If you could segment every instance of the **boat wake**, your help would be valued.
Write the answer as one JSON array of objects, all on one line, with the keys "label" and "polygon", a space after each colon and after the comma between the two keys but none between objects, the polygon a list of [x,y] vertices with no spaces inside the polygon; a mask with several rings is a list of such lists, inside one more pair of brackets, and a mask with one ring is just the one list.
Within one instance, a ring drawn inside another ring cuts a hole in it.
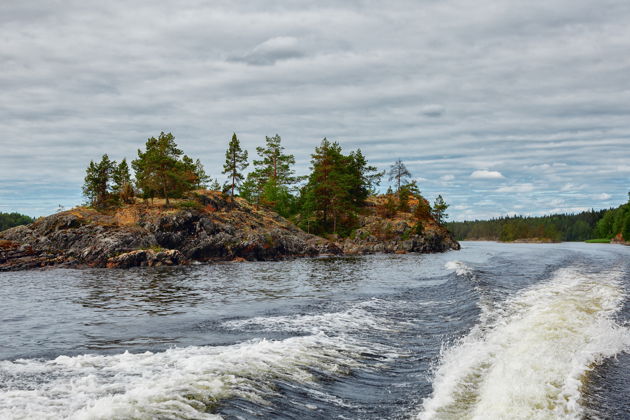
[{"label": "boat wake", "polygon": [[[615,322],[615,315],[623,307],[624,291],[621,282],[622,272],[612,271],[606,273],[590,274],[575,268],[566,268],[557,271],[549,281],[527,289],[497,306],[483,306],[490,314],[482,314],[480,323],[453,346],[443,350],[433,378],[433,394],[424,401],[418,419],[516,419],[579,418],[584,414],[580,403],[587,373],[606,358],[630,349],[630,329]],[[454,262],[452,269],[459,269]]]},{"label": "boat wake", "polygon": [[331,377],[347,375],[351,369],[360,366],[366,355],[386,353],[384,346],[358,341],[346,333],[357,330],[389,330],[388,322],[364,310],[379,303],[368,301],[342,312],[288,317],[263,317],[225,322],[225,328],[237,328],[250,327],[262,330],[304,331],[312,334],[280,340],[258,339],[227,346],[195,346],[170,349],[159,353],[148,352],[137,354],[60,356],[53,360],[21,359],[14,361],[0,361],[0,418],[63,418],[86,419],[135,418],[165,418],[212,419],[221,417],[213,413],[220,401],[230,398],[239,398],[263,405],[276,395],[278,383],[307,384],[303,392],[310,392],[313,400],[329,398],[335,404],[343,406],[345,402],[316,390],[317,382],[322,375]]}]

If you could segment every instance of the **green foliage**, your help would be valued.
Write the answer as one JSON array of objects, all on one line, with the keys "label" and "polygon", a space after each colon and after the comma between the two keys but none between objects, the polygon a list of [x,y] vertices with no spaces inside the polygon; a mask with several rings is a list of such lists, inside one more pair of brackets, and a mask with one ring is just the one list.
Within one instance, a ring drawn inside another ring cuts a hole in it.
[{"label": "green foliage", "polygon": [[117,165],[113,164],[112,177],[113,184],[112,187],[112,193],[116,195],[119,200],[127,203],[131,202],[135,194],[133,187],[128,165],[126,159],[124,159]]},{"label": "green foliage", "polygon": [[34,219],[26,215],[15,212],[10,213],[6,213],[0,212],[0,231],[8,229],[12,227],[33,223]]},{"label": "green foliage", "polygon": [[91,205],[96,208],[105,207],[110,204],[110,199],[112,196],[112,175],[117,167],[116,163],[110,160],[107,154],[104,154],[99,162],[90,161],[87,169],[83,187],[83,195],[89,200]]},{"label": "green foliage", "polygon": [[202,174],[205,178],[205,173],[200,173],[199,169],[204,170],[199,161],[200,169],[186,154],[182,157],[183,151],[178,148],[171,133],[161,132],[157,139],[153,137],[148,139],[145,145],[145,151],[138,150],[138,158],[131,163],[136,175],[136,184],[144,198],[162,197],[166,199],[166,205],[170,203],[169,199],[173,197],[179,197],[185,192],[194,189],[205,181],[198,178]]},{"label": "green foliage", "polygon": [[256,168],[249,173],[240,190],[241,196],[249,201],[263,205],[272,209],[286,217],[296,212],[296,199],[290,192],[291,186],[300,181],[303,177],[296,177],[293,168],[295,161],[294,156],[283,152],[284,148],[281,144],[281,137],[277,134],[272,137],[266,137],[265,147],[256,147],[260,159],[252,161]]},{"label": "green foliage", "polygon": [[399,192],[402,184],[406,181],[412,176],[402,161],[399,159],[393,164],[392,164],[388,173],[389,177],[389,181],[395,181],[397,186],[397,192]]},{"label": "green foliage", "polygon": [[438,195],[434,202],[432,211],[432,215],[439,224],[444,224],[446,219],[448,218],[448,214],[446,214],[446,211],[449,206],[444,200],[441,195]]},{"label": "green foliage", "polygon": [[221,185],[217,179],[215,178],[213,179],[212,179],[208,187],[211,190],[218,191],[222,190]]},{"label": "green foliage", "polygon": [[576,214],[559,214],[537,217],[527,217],[519,216],[505,217],[483,221],[452,222],[447,224],[448,229],[452,232],[457,240],[511,240],[537,238],[565,241],[582,241],[592,238],[604,238],[608,235],[600,235],[598,231],[600,227],[600,222],[607,212],[603,210],[597,211],[593,210]]},{"label": "green foliage", "polygon": [[610,243],[610,239],[600,238],[598,239],[590,239],[583,242],[590,243]]},{"label": "green foliage", "polygon": [[398,192],[398,210],[402,212],[409,212],[410,210],[409,200],[413,197],[420,197],[420,192],[418,187],[416,181],[411,182],[406,184],[399,187]]},{"label": "green foliage", "polygon": [[248,156],[248,152],[241,149],[240,142],[234,132],[225,155],[226,159],[224,164],[222,173],[228,175],[228,180],[224,186],[224,192],[230,191],[231,195],[234,196],[235,190],[241,183],[243,179],[242,171],[248,166],[247,160]]},{"label": "green foliage", "polygon": [[414,227],[414,233],[417,235],[423,235],[424,231],[424,227],[421,221],[418,221]]},{"label": "green foliage", "polygon": [[331,143],[325,137],[312,155],[312,172],[308,178],[308,182],[301,192],[300,202],[301,212],[301,225],[308,230],[318,233],[337,233],[343,236],[348,235],[356,224],[358,211],[365,205],[365,201],[382,175],[377,172],[375,167],[368,165],[366,159],[359,150],[348,155],[343,155],[341,146],[336,142]]},{"label": "green foliage", "polygon": [[622,205],[615,209],[611,209],[605,212],[601,219],[597,223],[595,230],[595,236],[602,238],[613,238],[620,232],[625,241],[630,241],[630,201],[627,203]]}]

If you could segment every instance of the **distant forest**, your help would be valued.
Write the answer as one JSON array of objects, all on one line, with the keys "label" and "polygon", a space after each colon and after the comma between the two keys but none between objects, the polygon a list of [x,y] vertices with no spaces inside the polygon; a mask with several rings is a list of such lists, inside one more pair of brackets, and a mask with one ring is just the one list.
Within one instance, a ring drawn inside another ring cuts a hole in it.
[{"label": "distant forest", "polygon": [[504,217],[488,220],[481,220],[447,223],[447,227],[454,235],[457,240],[497,240],[502,241],[529,240],[533,239],[555,241],[582,241],[594,239],[611,239],[620,234],[626,241],[630,241],[630,199],[629,202],[614,209],[604,210],[592,210],[574,214],[558,214],[536,217],[515,216],[511,217]]},{"label": "distant forest", "polygon": [[17,226],[32,223],[34,219],[28,216],[14,212],[12,213],[4,213],[0,212],[0,231],[8,229]]}]

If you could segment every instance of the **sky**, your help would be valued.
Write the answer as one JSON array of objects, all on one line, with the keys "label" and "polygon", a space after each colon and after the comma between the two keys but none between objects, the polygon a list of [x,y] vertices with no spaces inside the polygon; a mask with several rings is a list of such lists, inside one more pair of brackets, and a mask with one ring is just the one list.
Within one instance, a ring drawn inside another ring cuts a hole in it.
[{"label": "sky", "polygon": [[193,1],[142,1],[4,0],[0,6],[0,211],[40,216],[83,203],[81,188],[87,164],[107,152],[112,159],[133,159],[148,137],[171,131],[186,154],[200,159],[211,176],[224,180],[221,170],[227,143],[235,131],[252,158],[267,136],[279,134],[287,151],[296,156],[298,174],[308,174],[311,154],[324,137],[340,143],[345,152],[360,148],[370,162],[385,171],[399,157],[406,164],[423,193],[431,201],[440,193],[449,205],[450,220],[469,220],[511,214],[536,215],[614,207],[627,201],[630,182],[630,3],[626,0],[531,0],[297,1]]}]

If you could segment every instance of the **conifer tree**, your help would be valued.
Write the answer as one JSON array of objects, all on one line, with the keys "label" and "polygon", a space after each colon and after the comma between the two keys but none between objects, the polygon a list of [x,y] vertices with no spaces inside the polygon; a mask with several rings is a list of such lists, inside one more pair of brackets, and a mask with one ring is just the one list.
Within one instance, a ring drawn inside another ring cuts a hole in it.
[{"label": "conifer tree", "polygon": [[243,151],[240,146],[240,142],[234,132],[226,152],[226,160],[224,166],[223,174],[227,174],[229,179],[225,185],[226,189],[230,189],[232,197],[235,195],[235,188],[239,186],[243,180],[243,176],[242,172],[248,165],[247,161],[248,155],[247,151]]},{"label": "conifer tree", "polygon": [[435,219],[439,224],[443,224],[448,216],[446,213],[446,210],[449,206],[444,200],[441,195],[438,195],[435,200],[433,206],[432,214]]},{"label": "conifer tree", "polygon": [[363,207],[368,196],[382,175],[373,167],[369,165],[360,150],[344,155],[340,145],[336,142],[332,143],[325,138],[312,155],[312,170],[307,184],[302,191],[301,217],[309,223],[313,221],[315,230],[319,232],[326,232],[347,234],[356,223],[358,211]]},{"label": "conifer tree", "polygon": [[209,187],[207,187],[211,190],[215,191],[219,191],[223,188],[221,188],[221,184],[219,182],[216,178],[213,178],[210,183]]},{"label": "conifer tree", "polygon": [[168,198],[190,189],[192,178],[189,172],[189,163],[179,160],[183,153],[177,146],[171,133],[161,132],[158,138],[152,137],[148,139],[145,145],[145,151],[138,150],[138,159],[132,161],[132,166],[135,170],[137,187],[143,191],[145,198],[160,195],[165,198],[167,206],[170,202]]},{"label": "conifer tree", "polygon": [[395,181],[397,186],[397,192],[399,192],[402,184],[411,177],[411,174],[401,160],[402,159],[398,159],[390,168],[389,174],[389,181]]},{"label": "conifer tree", "polygon": [[114,165],[112,173],[112,179],[113,183],[112,188],[112,192],[123,202],[130,202],[134,195],[131,177],[126,159],[123,159],[118,165]]},{"label": "conifer tree", "polygon": [[86,175],[84,180],[83,193],[90,201],[91,205],[95,207],[102,207],[106,206],[109,197],[111,177],[115,167],[116,163],[111,161],[106,153],[97,164],[91,160],[86,171]]}]

